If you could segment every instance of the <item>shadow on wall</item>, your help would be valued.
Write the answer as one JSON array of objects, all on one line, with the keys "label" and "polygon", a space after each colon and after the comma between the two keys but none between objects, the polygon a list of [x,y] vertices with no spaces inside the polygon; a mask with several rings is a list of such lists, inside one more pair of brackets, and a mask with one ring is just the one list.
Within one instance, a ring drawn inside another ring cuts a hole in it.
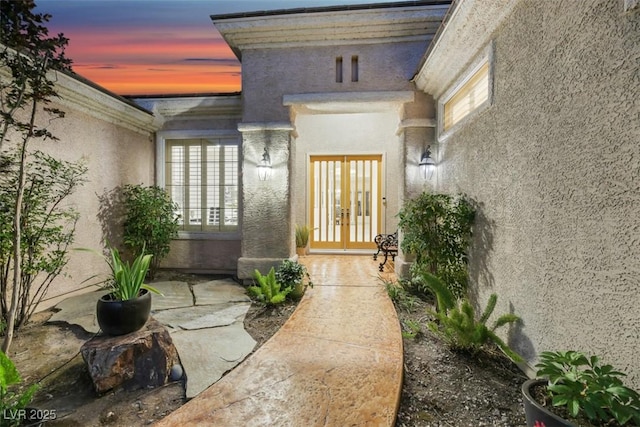
[{"label": "shadow on wall", "polygon": [[[487,217],[484,211],[484,204],[471,199],[470,200],[475,211],[475,217],[471,247],[473,249],[470,254],[468,267],[471,286],[468,290],[470,298],[474,303],[476,310],[483,309],[478,305],[480,288],[493,291],[495,283],[494,277],[488,265],[494,248],[494,240],[495,222]],[[526,360],[532,360],[537,355],[533,343],[523,331],[524,319],[517,322],[509,324],[509,329],[507,333],[507,344]],[[518,315],[513,304],[509,301],[509,313]],[[498,300],[502,297],[498,294]]]},{"label": "shadow on wall", "polygon": [[472,301],[478,301],[478,293],[479,289],[494,289],[494,279],[493,275],[488,267],[488,261],[493,250],[495,222],[487,217],[484,212],[484,204],[478,202],[473,199],[468,199],[475,211],[475,216],[471,246],[472,250],[469,257],[469,265],[468,267],[470,282],[476,286],[470,286],[469,293]]},{"label": "shadow on wall", "polygon": [[97,218],[100,223],[102,231],[102,237],[101,242],[105,247],[117,246],[122,242],[123,236],[125,212],[124,208],[123,191],[123,186],[118,186],[110,190],[105,189],[101,195],[97,195],[100,205]]}]

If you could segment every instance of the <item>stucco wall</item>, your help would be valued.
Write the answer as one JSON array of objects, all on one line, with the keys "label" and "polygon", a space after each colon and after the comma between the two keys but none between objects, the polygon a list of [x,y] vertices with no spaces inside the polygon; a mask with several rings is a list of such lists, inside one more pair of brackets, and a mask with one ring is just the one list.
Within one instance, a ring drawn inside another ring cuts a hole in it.
[{"label": "stucco wall", "polygon": [[567,2],[529,0],[521,1],[494,34],[495,46],[494,104],[439,145],[439,191],[464,192],[479,203],[480,210],[471,257],[471,274],[479,305],[484,306],[491,291],[500,295],[496,314],[512,311],[522,317],[524,324],[511,332],[510,344],[532,362],[541,350],[575,349],[602,356],[605,360],[630,374],[629,381],[640,387],[640,314],[640,277],[640,218],[638,214],[640,203],[640,17],[637,10],[624,14],[622,1],[599,0]]},{"label": "stucco wall", "polygon": [[[242,61],[243,109],[243,121],[249,122],[289,121],[289,110],[282,105],[282,97],[286,94],[333,92],[412,90],[413,88],[409,81],[426,47],[426,42],[413,42],[409,43],[393,43],[370,45],[358,45],[256,50],[243,51]],[[353,55],[358,56],[359,77],[357,82],[351,82],[351,59]],[[339,55],[343,57],[343,83],[336,83],[336,59]]]},{"label": "stucco wall", "polygon": [[[81,214],[76,229],[74,248],[88,248],[101,252],[106,245],[103,224],[99,218],[102,206],[100,198],[121,184],[153,184],[154,166],[154,154],[151,127],[146,131],[139,129],[134,130],[106,119],[98,118],[100,111],[94,110],[89,114],[87,108],[76,100],[64,99],[62,104],[53,102],[50,106],[59,108],[67,113],[64,118],[46,122],[46,127],[51,133],[59,138],[58,142],[34,140],[29,150],[42,150],[61,160],[72,161],[83,160],[88,168],[87,179],[89,181],[64,202],[75,207]],[[56,296],[79,290],[95,290],[96,288],[86,289],[87,285],[103,280],[108,271],[107,265],[99,255],[75,250],[69,252],[69,261],[63,275],[59,276],[52,284],[46,298],[55,301]],[[136,109],[112,98],[104,108],[111,112],[115,111],[117,105],[122,109]],[[141,113],[148,116],[151,123],[151,116],[146,113]],[[82,88],[80,82],[74,84]],[[40,115],[41,120],[48,116]],[[95,279],[86,280],[97,275]]]}]

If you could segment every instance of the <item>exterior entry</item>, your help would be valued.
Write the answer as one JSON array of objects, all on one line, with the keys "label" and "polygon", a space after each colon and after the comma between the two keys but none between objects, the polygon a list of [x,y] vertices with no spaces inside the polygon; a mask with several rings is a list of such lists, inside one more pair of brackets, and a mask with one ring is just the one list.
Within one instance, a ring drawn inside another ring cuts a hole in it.
[{"label": "exterior entry", "polygon": [[374,237],[380,233],[382,196],[381,188],[382,176],[382,155],[349,155],[347,156],[310,156],[310,214],[312,231],[310,241],[310,249],[332,249],[337,250],[360,249],[375,249]]}]

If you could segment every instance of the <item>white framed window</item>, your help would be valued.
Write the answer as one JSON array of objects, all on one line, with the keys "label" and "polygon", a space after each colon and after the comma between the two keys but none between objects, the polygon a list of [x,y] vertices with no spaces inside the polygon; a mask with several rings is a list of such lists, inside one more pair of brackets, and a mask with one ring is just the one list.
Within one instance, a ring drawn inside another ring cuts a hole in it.
[{"label": "white framed window", "polygon": [[240,184],[239,180],[240,158],[239,138],[235,136],[223,135],[188,137],[184,135],[164,135],[160,139],[158,149],[158,164],[163,165],[162,172],[158,174],[158,181],[162,183],[178,207],[180,232],[203,233],[237,233],[239,228],[239,210]]},{"label": "white framed window", "polygon": [[493,99],[492,81],[493,83],[492,56],[493,49],[490,44],[484,51],[455,83],[440,99],[438,103],[438,112],[439,140],[445,139],[457,129],[461,127],[474,116],[492,104]]}]

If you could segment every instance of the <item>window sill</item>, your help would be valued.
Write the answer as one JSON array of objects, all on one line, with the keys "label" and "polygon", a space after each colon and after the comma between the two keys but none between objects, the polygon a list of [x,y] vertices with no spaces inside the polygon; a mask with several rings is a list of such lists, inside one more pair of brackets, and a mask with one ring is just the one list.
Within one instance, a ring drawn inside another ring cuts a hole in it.
[{"label": "window sill", "polygon": [[178,231],[178,237],[173,240],[177,240],[237,240],[241,240],[241,235],[239,231],[229,232],[208,232],[186,231]]}]

